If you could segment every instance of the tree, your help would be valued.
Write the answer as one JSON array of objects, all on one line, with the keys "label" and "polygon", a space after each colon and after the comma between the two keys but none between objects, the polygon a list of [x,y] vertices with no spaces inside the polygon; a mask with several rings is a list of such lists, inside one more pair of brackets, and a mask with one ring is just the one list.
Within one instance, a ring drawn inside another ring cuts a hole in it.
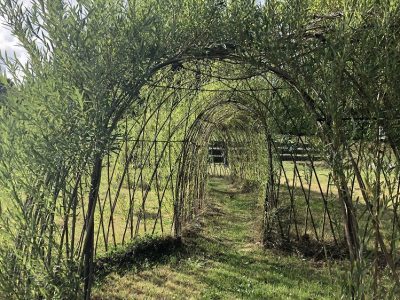
[{"label": "tree", "polygon": [[[22,298],[77,298],[82,289],[86,300],[90,298],[93,277],[94,229],[98,198],[106,158],[122,148],[125,122],[134,124],[142,118],[148,121],[146,108],[154,108],[152,112],[159,118],[165,91],[155,86],[183,75],[175,82],[179,88],[187,88],[181,81],[185,75],[196,83],[194,90],[198,90],[203,77],[221,82],[229,88],[229,93],[221,93],[219,97],[238,98],[237,102],[259,117],[263,126],[284,133],[307,127],[317,133],[338,190],[347,242],[353,265],[351,271],[356,283],[351,288],[352,296],[358,295],[356,289],[364,285],[354,266],[360,266],[364,258],[358,223],[359,219],[351,191],[356,179],[363,192],[367,190],[362,171],[353,155],[352,120],[365,116],[370,123],[372,135],[380,125],[391,140],[390,146],[399,159],[396,133],[390,129],[397,112],[398,102],[397,70],[398,46],[397,30],[399,5],[394,1],[386,1],[386,6],[379,6],[376,1],[366,0],[349,3],[345,1],[268,1],[262,6],[256,6],[255,1],[173,0],[128,1],[80,0],[73,4],[69,1],[35,0],[30,7],[25,7],[16,0],[0,0],[0,11],[13,34],[18,37],[30,58],[26,65],[3,58],[14,76],[15,86],[7,88],[0,123],[1,145],[0,180],[6,199],[10,199],[10,211],[0,223],[6,240],[0,247],[0,288],[7,294]],[[384,189],[375,188],[375,194],[363,193],[377,242],[374,253],[383,252],[395,280],[398,275],[393,268],[393,251],[388,251],[379,229],[379,215]],[[190,204],[192,200],[185,190],[186,186],[199,186],[205,182],[194,182],[193,170],[204,166],[201,161],[192,162],[189,169],[184,169],[185,155],[197,151],[193,145],[185,144],[181,153],[179,201]],[[210,128],[195,128],[200,121],[189,114],[193,99],[175,110],[187,120],[181,124],[184,140],[204,137],[201,132]],[[86,197],[82,207],[86,208],[80,242],[75,242],[78,192]],[[208,108],[227,101],[216,102],[206,92],[195,100]],[[366,153],[377,164],[382,161],[379,141],[372,154]],[[367,183],[371,186],[380,186],[380,173],[376,172]],[[146,127],[159,134],[158,122],[138,129],[143,138]],[[254,87],[271,89],[261,97],[254,95]],[[267,127],[271,123],[283,123],[294,114],[294,123]],[[246,96],[239,96],[238,87],[250,87]],[[270,154],[260,166],[272,165]],[[204,62],[209,71],[202,71],[199,61]],[[81,274],[84,280],[84,288],[80,288]],[[174,218],[182,218],[178,209]],[[157,165],[151,173],[157,176]],[[376,49],[385,54],[376,55]],[[231,86],[229,82],[242,82]]]},{"label": "tree", "polygon": [[[204,54],[203,49],[208,45],[220,26],[218,15],[207,1],[137,1],[133,2],[107,1],[79,1],[75,4],[62,1],[32,1],[32,7],[25,7],[17,1],[1,1],[0,10],[13,34],[18,37],[30,57],[27,65],[16,63],[18,71],[22,72],[23,81],[14,88],[6,107],[11,113],[3,123],[10,125],[6,129],[8,144],[6,151],[12,161],[7,162],[5,179],[15,206],[16,218],[21,217],[25,220],[15,224],[20,230],[33,229],[22,236],[13,229],[10,239],[18,240],[14,250],[21,255],[30,259],[37,265],[34,272],[20,261],[23,289],[16,285],[10,288],[16,293],[29,298],[44,292],[40,287],[46,280],[55,286],[45,291],[46,297],[53,297],[65,291],[57,289],[59,272],[54,269],[61,263],[55,249],[61,249],[59,231],[56,224],[59,194],[64,191],[73,194],[76,179],[91,173],[83,248],[83,276],[85,280],[85,298],[89,299],[93,273],[94,218],[99,187],[101,181],[103,157],[118,143],[118,126],[127,113],[140,114],[140,91],[150,77],[162,68],[184,59]],[[68,274],[75,268],[78,257],[71,257],[73,263],[65,261],[62,269]],[[37,270],[41,270],[33,280],[29,279]],[[73,206],[73,196],[67,206]],[[13,147],[18,147],[17,153],[13,154]]]}]

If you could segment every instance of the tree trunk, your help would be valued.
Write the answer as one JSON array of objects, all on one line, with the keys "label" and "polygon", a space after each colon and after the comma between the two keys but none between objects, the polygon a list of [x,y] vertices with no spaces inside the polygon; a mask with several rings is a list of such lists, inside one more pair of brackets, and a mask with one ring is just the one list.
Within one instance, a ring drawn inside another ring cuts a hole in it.
[{"label": "tree trunk", "polygon": [[336,170],[334,177],[336,177],[336,182],[338,190],[339,198],[341,202],[345,228],[345,233],[349,251],[350,259],[354,262],[358,260],[360,255],[359,250],[358,229],[358,225],[352,200],[350,193],[347,186],[345,176],[341,170],[340,171]]},{"label": "tree trunk", "polygon": [[274,180],[274,172],[273,163],[272,138],[268,133],[267,138],[267,144],[268,166],[268,180],[266,190],[266,194],[264,206],[264,244],[267,240],[272,225],[268,217],[268,214],[271,209],[275,208],[277,204],[275,199],[274,188],[275,183]]},{"label": "tree trunk", "polygon": [[95,158],[91,178],[91,184],[88,202],[87,220],[86,229],[86,235],[83,253],[84,257],[84,300],[90,300],[91,296],[91,290],[93,279],[93,268],[94,246],[94,217],[96,202],[98,195],[101,178],[102,164],[102,158],[99,153]]}]

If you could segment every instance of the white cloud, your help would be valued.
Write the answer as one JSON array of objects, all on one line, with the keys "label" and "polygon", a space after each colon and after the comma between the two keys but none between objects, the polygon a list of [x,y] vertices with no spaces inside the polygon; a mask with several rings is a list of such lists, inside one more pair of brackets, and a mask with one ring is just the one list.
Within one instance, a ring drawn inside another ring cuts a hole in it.
[{"label": "white cloud", "polygon": [[[28,60],[28,56],[25,50],[21,47],[18,39],[14,36],[12,34],[9,29],[4,23],[4,19],[0,17],[0,51],[3,56],[6,54],[11,58],[17,57],[18,60],[24,63]],[[28,0],[22,0],[22,3],[26,6],[30,6],[32,1]],[[0,69],[5,69],[5,67],[0,60]]]},{"label": "white cloud", "polygon": [[0,25],[0,50],[3,56],[4,56],[6,52],[9,57],[14,57],[14,54],[21,62],[25,63],[28,59],[26,51],[18,44],[20,44],[17,38],[13,36],[9,30],[4,25]]}]

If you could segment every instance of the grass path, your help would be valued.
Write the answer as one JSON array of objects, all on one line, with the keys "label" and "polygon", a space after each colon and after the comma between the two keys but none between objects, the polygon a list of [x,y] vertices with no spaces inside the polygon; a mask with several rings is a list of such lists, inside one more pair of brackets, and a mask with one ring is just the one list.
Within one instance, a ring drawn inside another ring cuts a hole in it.
[{"label": "grass path", "polygon": [[169,257],[165,262],[120,274],[114,273],[108,275],[95,289],[95,299],[338,299],[339,288],[338,283],[329,276],[327,269],[320,263],[316,263],[293,256],[281,255],[275,252],[263,250],[259,242],[260,222],[262,211],[256,200],[258,196],[254,193],[242,193],[224,179],[218,178],[212,178],[209,184],[209,198],[207,211],[198,219],[193,229],[195,233],[189,235],[185,240],[189,253],[183,256],[178,255]]}]

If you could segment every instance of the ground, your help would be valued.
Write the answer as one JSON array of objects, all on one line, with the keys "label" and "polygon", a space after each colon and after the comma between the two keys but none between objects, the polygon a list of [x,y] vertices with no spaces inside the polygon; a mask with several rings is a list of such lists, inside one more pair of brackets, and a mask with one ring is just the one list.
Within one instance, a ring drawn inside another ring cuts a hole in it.
[{"label": "ground", "polygon": [[263,249],[260,240],[260,221],[262,217],[262,208],[257,202],[257,194],[253,192],[243,192],[235,185],[223,178],[212,178],[209,183],[207,207],[184,240],[185,254],[170,255],[167,259],[157,263],[149,262],[122,272],[113,272],[97,280],[93,299],[338,299],[340,294],[338,267],[330,268],[323,262],[317,262],[294,255],[290,255]]}]

